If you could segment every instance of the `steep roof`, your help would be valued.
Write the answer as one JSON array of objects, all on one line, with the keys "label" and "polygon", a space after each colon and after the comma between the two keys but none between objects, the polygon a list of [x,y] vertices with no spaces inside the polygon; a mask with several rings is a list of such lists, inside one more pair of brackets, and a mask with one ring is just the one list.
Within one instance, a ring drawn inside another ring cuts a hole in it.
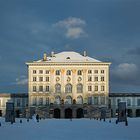
[{"label": "steep roof", "polygon": [[[48,56],[46,62],[102,62],[100,61],[95,59],[88,56],[84,56],[76,52],[71,51],[69,52],[65,51],[67,52],[56,53],[58,54],[53,54],[52,56]],[[35,61],[33,62],[43,62],[44,61],[42,58],[41,60]]]}]

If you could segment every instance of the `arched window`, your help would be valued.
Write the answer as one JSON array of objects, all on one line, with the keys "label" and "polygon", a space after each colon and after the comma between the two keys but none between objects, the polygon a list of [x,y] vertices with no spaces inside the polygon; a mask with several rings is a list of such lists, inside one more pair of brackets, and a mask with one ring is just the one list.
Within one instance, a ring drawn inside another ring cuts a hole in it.
[{"label": "arched window", "polygon": [[60,96],[56,96],[55,99],[55,104],[60,104],[61,100]]},{"label": "arched window", "polygon": [[77,104],[83,104],[83,100],[82,96],[78,96],[77,99]]},{"label": "arched window", "polygon": [[60,75],[60,70],[56,70],[56,75]]},{"label": "arched window", "polygon": [[82,75],[82,70],[78,70],[77,73],[77,75]]},{"label": "arched window", "polygon": [[66,72],[67,75],[71,75],[71,70],[67,70],[67,74]]},{"label": "arched window", "polygon": [[56,84],[55,87],[55,93],[61,93],[61,85],[60,84]]},{"label": "arched window", "polygon": [[83,93],[83,85],[82,84],[78,84],[77,87],[77,93]]},{"label": "arched window", "polygon": [[72,104],[72,97],[71,96],[67,96],[65,100],[65,104]]},{"label": "arched window", "polygon": [[72,93],[72,85],[71,84],[67,84],[65,87],[65,92],[68,93]]}]

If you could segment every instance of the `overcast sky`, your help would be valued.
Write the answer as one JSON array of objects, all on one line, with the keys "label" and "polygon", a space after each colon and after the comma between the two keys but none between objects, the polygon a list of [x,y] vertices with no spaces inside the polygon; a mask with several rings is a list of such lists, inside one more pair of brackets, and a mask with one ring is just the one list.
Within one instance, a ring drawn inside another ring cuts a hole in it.
[{"label": "overcast sky", "polygon": [[0,92],[10,92],[15,93],[22,92],[27,92],[27,67],[24,62],[41,59],[45,51],[48,55],[52,50],[56,53],[63,51],[76,51],[82,54],[85,49],[89,56],[102,61],[108,61],[112,62],[110,69],[110,88],[111,92],[140,92],[140,0],[0,0]]}]

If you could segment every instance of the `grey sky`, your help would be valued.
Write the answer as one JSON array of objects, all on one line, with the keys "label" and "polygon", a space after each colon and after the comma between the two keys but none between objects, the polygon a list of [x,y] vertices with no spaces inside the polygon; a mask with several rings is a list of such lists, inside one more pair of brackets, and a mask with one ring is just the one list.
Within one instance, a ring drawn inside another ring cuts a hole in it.
[{"label": "grey sky", "polygon": [[140,92],[140,82],[139,78],[140,68],[140,20],[139,16],[140,10],[140,0],[72,0],[68,1],[64,0],[0,0],[0,92],[27,92],[27,69],[25,62],[32,60],[36,60],[41,58],[44,52],[48,54],[52,51],[57,53],[63,51],[76,51],[83,54],[83,51],[86,50],[89,56],[93,57],[102,61],[111,61],[112,63],[110,73],[110,86],[111,92]]}]

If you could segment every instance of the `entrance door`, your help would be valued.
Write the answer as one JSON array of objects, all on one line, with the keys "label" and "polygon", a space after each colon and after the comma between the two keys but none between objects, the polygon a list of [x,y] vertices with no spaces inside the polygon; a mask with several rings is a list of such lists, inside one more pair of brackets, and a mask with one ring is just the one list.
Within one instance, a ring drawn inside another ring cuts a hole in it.
[{"label": "entrance door", "polygon": [[60,109],[56,108],[55,110],[54,108],[54,118],[60,118]]},{"label": "entrance door", "polygon": [[68,108],[66,109],[65,110],[65,118],[72,118],[72,109]]},{"label": "entrance door", "polygon": [[77,110],[77,118],[82,118],[83,116],[83,110],[84,109],[80,108],[78,109]]}]

